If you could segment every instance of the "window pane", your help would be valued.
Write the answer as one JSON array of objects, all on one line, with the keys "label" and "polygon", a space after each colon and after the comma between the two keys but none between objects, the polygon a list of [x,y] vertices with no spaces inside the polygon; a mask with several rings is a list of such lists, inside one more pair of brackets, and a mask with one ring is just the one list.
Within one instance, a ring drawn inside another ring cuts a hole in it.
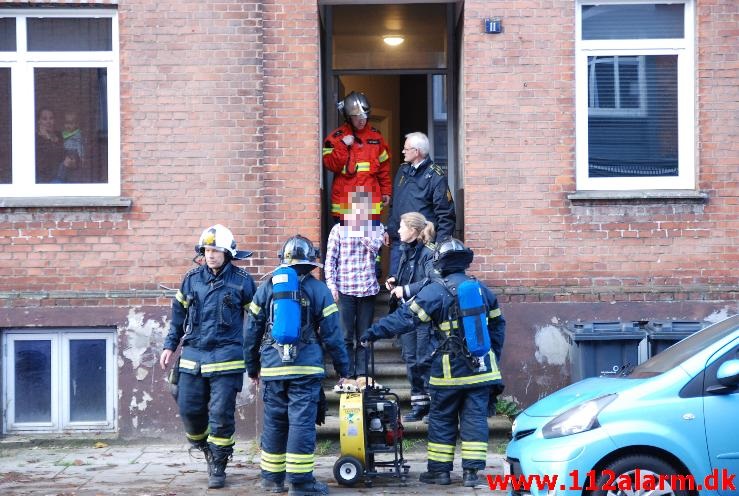
[{"label": "window pane", "polygon": [[70,340],[69,344],[70,370],[70,421],[106,421],[106,341],[102,339],[84,339],[82,340]]},{"label": "window pane", "polygon": [[108,171],[107,102],[107,71],[101,68],[37,68],[34,73],[36,117],[36,183],[106,183]]},{"label": "window pane", "polygon": [[15,370],[15,422],[51,422],[51,340],[14,340],[15,354],[14,358]]},{"label": "window pane", "polygon": [[11,113],[10,68],[0,68],[0,184],[8,184],[12,182],[12,149],[11,145],[12,127]]},{"label": "window pane", "polygon": [[625,5],[587,5],[582,7],[582,39],[587,40],[684,38],[684,4],[629,4]]},{"label": "window pane", "polygon": [[0,51],[16,51],[16,33],[15,18],[0,18]]},{"label": "window pane", "polygon": [[112,51],[112,20],[108,18],[29,18],[27,22],[28,36],[28,51]]},{"label": "window pane", "polygon": [[[588,119],[589,177],[678,176],[678,148],[677,55],[664,55],[659,56],[624,57],[628,63],[622,65],[619,60],[618,77],[613,76],[608,84],[599,80],[597,85],[589,85],[591,106]],[[609,111],[593,105],[598,99],[594,98],[593,91],[616,95],[613,99],[613,109]],[[643,59],[644,75],[640,82],[630,61],[639,58]],[[588,57],[588,67],[596,66],[595,57]]]}]

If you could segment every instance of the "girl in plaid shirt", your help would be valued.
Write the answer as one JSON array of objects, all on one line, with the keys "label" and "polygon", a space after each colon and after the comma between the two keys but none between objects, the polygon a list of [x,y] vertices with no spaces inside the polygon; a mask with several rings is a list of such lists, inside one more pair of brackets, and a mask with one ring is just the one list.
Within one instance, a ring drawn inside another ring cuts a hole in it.
[{"label": "girl in plaid shirt", "polygon": [[372,323],[374,317],[375,299],[380,289],[376,272],[376,258],[383,244],[384,226],[372,221],[372,200],[369,192],[357,191],[351,196],[351,212],[345,215],[342,223],[334,225],[329,235],[324,269],[325,273],[326,283],[338,305],[344,329],[344,338],[350,361],[350,376],[356,377],[365,373],[364,354],[360,352],[359,337]]}]

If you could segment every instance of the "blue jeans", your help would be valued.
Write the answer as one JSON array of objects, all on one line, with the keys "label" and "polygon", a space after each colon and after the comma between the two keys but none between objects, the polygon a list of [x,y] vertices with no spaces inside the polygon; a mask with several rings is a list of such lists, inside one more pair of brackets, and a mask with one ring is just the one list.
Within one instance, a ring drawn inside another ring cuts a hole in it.
[{"label": "blue jeans", "polygon": [[360,297],[339,293],[339,298],[338,305],[344,332],[344,339],[347,351],[349,355],[349,371],[351,377],[356,377],[360,375],[364,375],[366,371],[364,348],[359,345],[359,338],[364,331],[370,327],[374,318],[375,300],[375,295]]}]

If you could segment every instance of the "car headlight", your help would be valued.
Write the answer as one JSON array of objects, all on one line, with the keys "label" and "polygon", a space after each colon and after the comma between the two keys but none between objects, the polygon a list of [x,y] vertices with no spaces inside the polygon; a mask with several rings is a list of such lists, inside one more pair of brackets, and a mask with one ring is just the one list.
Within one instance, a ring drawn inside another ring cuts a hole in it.
[{"label": "car headlight", "polygon": [[616,399],[617,394],[609,394],[580,404],[562,413],[550,421],[543,427],[542,432],[544,438],[555,438],[584,432],[598,427],[599,425],[597,418],[602,409]]}]

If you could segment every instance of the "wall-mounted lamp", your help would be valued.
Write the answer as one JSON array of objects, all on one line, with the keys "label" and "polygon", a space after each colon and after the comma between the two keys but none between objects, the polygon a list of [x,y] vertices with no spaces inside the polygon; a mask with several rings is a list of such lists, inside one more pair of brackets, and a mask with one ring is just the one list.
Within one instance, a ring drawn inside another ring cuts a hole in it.
[{"label": "wall-mounted lamp", "polygon": [[490,34],[497,34],[502,32],[502,23],[500,17],[494,17],[490,18],[486,18],[484,21],[484,25],[485,33]]},{"label": "wall-mounted lamp", "polygon": [[397,46],[403,43],[404,41],[404,37],[399,35],[385,35],[383,38],[384,43],[390,46]]}]

